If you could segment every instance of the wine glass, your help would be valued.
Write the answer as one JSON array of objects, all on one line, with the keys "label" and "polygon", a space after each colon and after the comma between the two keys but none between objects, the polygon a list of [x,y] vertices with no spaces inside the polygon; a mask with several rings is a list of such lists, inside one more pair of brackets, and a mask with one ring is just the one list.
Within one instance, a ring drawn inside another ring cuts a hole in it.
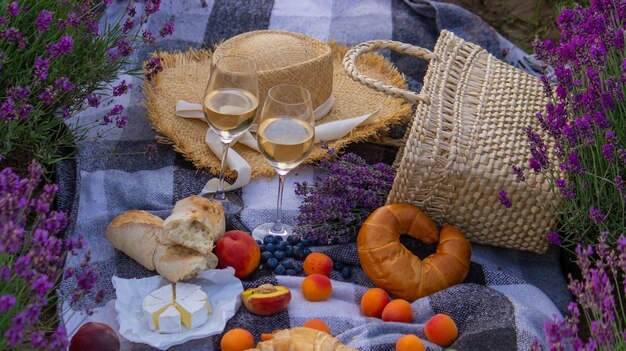
[{"label": "wine glass", "polygon": [[279,183],[277,203],[277,216],[274,223],[265,223],[254,229],[252,234],[255,239],[261,240],[268,235],[277,235],[285,237],[291,235],[292,231],[291,226],[282,223],[282,200],[285,176],[296,167],[307,157],[311,150],[315,139],[314,121],[311,97],[308,91],[302,87],[291,85],[279,85],[273,87],[269,90],[259,118],[259,125],[257,133],[257,144],[262,154],[276,170],[279,176]]},{"label": "wine glass", "polygon": [[258,82],[255,63],[247,58],[236,56],[225,56],[218,59],[212,68],[203,103],[203,109],[204,115],[210,127],[219,137],[223,146],[218,187],[215,192],[213,198],[221,203],[225,213],[231,214],[241,211],[241,205],[229,200],[224,191],[224,176],[228,151],[231,143],[238,137],[250,128],[254,120],[258,104]]}]

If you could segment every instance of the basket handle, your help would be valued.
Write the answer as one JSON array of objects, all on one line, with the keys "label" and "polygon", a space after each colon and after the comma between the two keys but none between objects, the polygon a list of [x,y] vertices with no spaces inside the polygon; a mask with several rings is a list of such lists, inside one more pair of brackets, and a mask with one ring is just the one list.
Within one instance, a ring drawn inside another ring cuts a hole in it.
[{"label": "basket handle", "polygon": [[371,40],[356,45],[348,51],[344,57],[343,63],[344,69],[349,76],[354,80],[369,87],[395,97],[403,98],[412,103],[423,102],[428,104],[429,100],[428,96],[392,86],[372,78],[366,76],[359,72],[356,67],[356,60],[359,55],[378,49],[389,49],[400,53],[414,56],[428,60],[436,59],[435,54],[424,48],[396,41],[388,40]]}]

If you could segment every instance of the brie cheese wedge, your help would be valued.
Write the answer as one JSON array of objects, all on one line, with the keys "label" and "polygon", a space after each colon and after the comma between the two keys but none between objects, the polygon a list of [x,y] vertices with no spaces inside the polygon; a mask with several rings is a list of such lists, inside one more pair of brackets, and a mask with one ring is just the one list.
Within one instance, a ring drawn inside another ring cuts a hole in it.
[{"label": "brie cheese wedge", "polygon": [[150,329],[163,333],[174,333],[183,331],[181,325],[189,329],[197,328],[205,323],[212,312],[208,297],[201,287],[193,284],[181,283],[177,283],[174,287],[171,285],[167,285],[156,290],[149,294],[142,302],[143,317]]},{"label": "brie cheese wedge", "polygon": [[181,316],[178,310],[173,306],[175,305],[170,305],[159,315],[158,319],[159,325],[158,323],[159,333],[178,333],[182,331]]}]

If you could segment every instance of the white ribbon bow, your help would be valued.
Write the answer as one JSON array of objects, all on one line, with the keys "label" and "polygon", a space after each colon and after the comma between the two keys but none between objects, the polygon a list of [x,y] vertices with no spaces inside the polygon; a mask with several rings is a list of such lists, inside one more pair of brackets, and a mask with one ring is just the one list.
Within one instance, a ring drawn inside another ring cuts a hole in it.
[{"label": "white ribbon bow", "polygon": [[[380,106],[374,112],[360,116],[342,120],[334,121],[315,126],[315,143],[322,141],[330,141],[339,139],[350,133],[357,126],[371,123],[374,115],[380,110]],[[227,157],[227,166],[237,172],[237,177],[234,183],[225,182],[224,187],[224,191],[232,190],[240,188],[249,183],[251,179],[251,168],[248,162],[233,149],[230,148]],[[183,118],[200,119],[206,122],[202,109],[202,105],[179,100],[176,104],[176,115]],[[212,152],[220,159],[224,148],[219,137],[211,128],[207,128],[205,140]],[[231,146],[238,142],[243,144],[257,151],[259,151],[256,139],[249,130],[241,135],[241,136],[234,140]],[[313,112],[316,121],[328,114],[332,108],[334,101],[333,95]],[[219,183],[219,178],[213,178],[208,181],[200,194],[206,194],[215,192]],[[252,125],[251,130],[256,131],[257,125]]]}]

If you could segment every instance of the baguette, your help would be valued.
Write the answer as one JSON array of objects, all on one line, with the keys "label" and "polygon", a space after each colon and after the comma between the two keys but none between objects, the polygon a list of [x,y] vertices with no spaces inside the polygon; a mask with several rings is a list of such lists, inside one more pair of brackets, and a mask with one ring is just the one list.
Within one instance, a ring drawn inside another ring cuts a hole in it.
[{"label": "baguette", "polygon": [[215,268],[217,264],[217,257],[212,253],[205,255],[185,247],[161,242],[163,220],[145,211],[132,210],[123,213],[113,219],[106,230],[106,237],[113,246],[132,258],[147,269],[152,271],[156,269],[159,274],[172,282],[194,278],[199,273],[205,270]]},{"label": "baguette", "polygon": [[201,272],[206,270],[216,268],[218,261],[217,257],[212,252],[205,256],[195,251],[182,246],[165,244],[160,243],[157,247],[155,252],[154,259],[156,270],[160,275],[172,282],[191,279],[197,276]]},{"label": "baguette", "polygon": [[196,251],[207,256],[213,249],[214,243],[225,233],[225,227],[224,212],[219,202],[210,200],[199,196],[194,195],[177,201],[171,215],[163,222],[163,232],[161,238],[164,243],[183,246]]},{"label": "baguette", "polygon": [[113,246],[127,255],[149,270],[155,270],[153,259],[155,251],[159,242],[158,238],[161,234],[163,222],[162,219],[145,211],[136,210],[132,210],[123,213],[112,220],[105,232],[106,237]]}]

